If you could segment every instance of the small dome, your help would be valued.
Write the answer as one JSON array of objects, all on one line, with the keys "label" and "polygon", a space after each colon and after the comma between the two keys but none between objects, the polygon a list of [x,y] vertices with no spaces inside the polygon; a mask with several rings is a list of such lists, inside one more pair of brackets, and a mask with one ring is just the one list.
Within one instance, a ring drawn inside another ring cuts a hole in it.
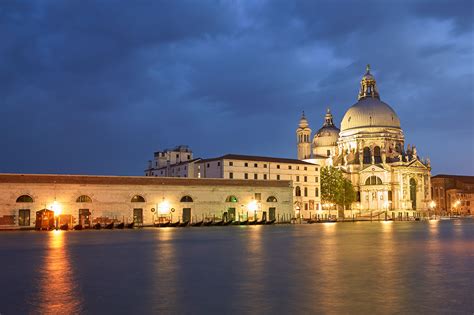
[{"label": "small dome", "polygon": [[372,98],[363,98],[347,110],[341,122],[341,130],[344,131],[350,129],[366,127],[385,127],[400,128],[400,122],[399,118],[393,109],[387,104],[376,98]]},{"label": "small dome", "polygon": [[314,146],[336,146],[338,139],[340,130],[334,125],[333,121],[333,117],[331,113],[329,107],[325,116],[325,122],[323,125],[323,127],[318,130],[313,139]]}]

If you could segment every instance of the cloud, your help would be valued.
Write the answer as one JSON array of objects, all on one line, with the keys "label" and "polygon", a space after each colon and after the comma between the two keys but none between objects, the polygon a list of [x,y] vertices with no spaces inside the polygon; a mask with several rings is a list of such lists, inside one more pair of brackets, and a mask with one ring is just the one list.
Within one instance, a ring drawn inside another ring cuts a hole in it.
[{"label": "cloud", "polygon": [[343,1],[259,1],[249,2],[197,1],[136,1],[132,4],[119,1],[45,1],[29,3],[22,1],[5,1],[0,12],[0,130],[5,136],[0,139],[0,145],[7,153],[0,156],[0,171],[17,172],[59,172],[139,174],[154,151],[183,142],[192,146],[198,155],[206,157],[227,152],[295,157],[294,132],[301,110],[306,111],[313,129],[317,130],[321,124],[326,106],[331,106],[338,123],[347,108],[355,102],[360,78],[367,63],[371,63],[380,87],[382,99],[394,107],[401,118],[408,142],[416,143],[422,154],[431,156],[434,172],[474,173],[473,163],[458,155],[447,161],[439,138],[474,154],[470,139],[473,133],[473,18],[472,2],[424,1],[397,2],[391,1]]}]

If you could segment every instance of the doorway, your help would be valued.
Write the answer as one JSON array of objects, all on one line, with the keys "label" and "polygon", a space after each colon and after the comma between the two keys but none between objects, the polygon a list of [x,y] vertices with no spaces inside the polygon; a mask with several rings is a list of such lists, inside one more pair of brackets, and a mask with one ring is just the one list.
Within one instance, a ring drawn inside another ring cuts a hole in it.
[{"label": "doorway", "polygon": [[236,209],[234,208],[228,208],[228,212],[227,210],[228,216],[228,220],[230,221],[234,221],[236,217]]},{"label": "doorway", "polygon": [[133,222],[138,225],[144,224],[143,223],[143,209],[141,208],[134,208],[133,211]]},{"label": "doorway", "polygon": [[183,208],[182,213],[182,221],[185,222],[190,222],[191,220],[191,208]]},{"label": "doorway", "polygon": [[21,226],[30,226],[30,209],[20,209],[19,212],[18,221],[18,225]]},{"label": "doorway", "polygon": [[412,210],[416,210],[416,202],[417,204],[416,195],[416,180],[413,178],[411,178],[409,184],[410,182],[410,198],[412,205]]},{"label": "doorway", "polygon": [[274,207],[270,207],[269,210],[269,220],[275,220],[276,218],[276,208]]},{"label": "doorway", "polygon": [[90,227],[90,218],[91,212],[88,210],[90,209],[79,209],[79,224],[83,226],[84,227]]}]

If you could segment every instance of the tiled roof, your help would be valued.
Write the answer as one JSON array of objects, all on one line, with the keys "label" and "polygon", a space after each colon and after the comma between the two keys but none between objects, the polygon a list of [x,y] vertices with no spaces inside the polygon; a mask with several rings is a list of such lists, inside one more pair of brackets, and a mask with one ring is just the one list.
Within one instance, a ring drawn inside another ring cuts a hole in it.
[{"label": "tiled roof", "polygon": [[11,184],[77,184],[100,185],[154,185],[158,186],[165,185],[178,186],[182,185],[187,186],[231,186],[264,187],[290,187],[290,181],[266,180],[247,180],[225,179],[213,179],[207,178],[203,179],[193,178],[180,178],[141,176],[108,176],[86,175],[66,175],[44,174],[0,174],[0,184],[6,183]]},{"label": "tiled roof", "polygon": [[315,166],[315,164],[296,159],[280,158],[274,157],[254,156],[248,155],[226,154],[226,155],[219,157],[201,160],[202,163],[213,161],[226,159],[233,160],[257,161],[266,162],[282,163],[295,164],[301,164]]}]

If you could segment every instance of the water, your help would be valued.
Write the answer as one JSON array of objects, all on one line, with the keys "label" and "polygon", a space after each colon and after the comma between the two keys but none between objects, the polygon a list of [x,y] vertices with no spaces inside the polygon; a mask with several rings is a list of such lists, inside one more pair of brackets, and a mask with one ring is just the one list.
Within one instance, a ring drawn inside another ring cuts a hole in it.
[{"label": "water", "polygon": [[44,232],[0,232],[0,314],[48,313],[145,314],[153,313],[194,314],[258,313],[265,314],[327,313],[376,314],[450,313],[474,314],[474,219],[432,222],[374,222],[273,226],[177,228],[154,228],[135,230]]}]

